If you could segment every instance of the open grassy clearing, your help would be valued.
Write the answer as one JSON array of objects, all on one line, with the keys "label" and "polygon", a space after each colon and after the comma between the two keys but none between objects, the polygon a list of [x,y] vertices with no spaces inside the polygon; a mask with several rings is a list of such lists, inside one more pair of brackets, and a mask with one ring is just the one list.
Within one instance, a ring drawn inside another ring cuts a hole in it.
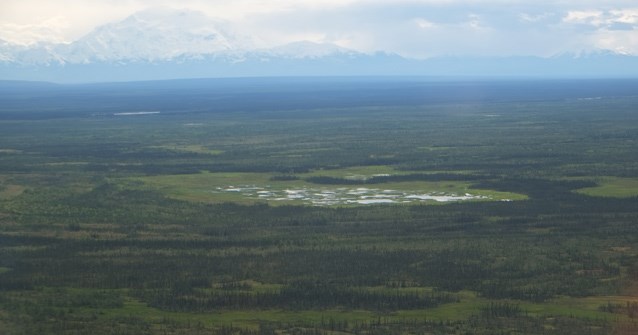
[{"label": "open grassy clearing", "polygon": [[151,146],[147,148],[152,149],[159,149],[177,152],[182,152],[203,154],[214,155],[219,155],[224,152],[221,150],[211,149],[207,146],[203,145],[196,145],[186,144],[184,145],[171,145]]},{"label": "open grassy clearing", "polygon": [[471,183],[460,181],[432,181],[388,182],[366,185],[320,185],[304,180],[309,177],[324,176],[342,178],[346,180],[361,181],[374,177],[407,174],[387,166],[372,166],[314,171],[309,173],[296,174],[292,180],[282,180],[270,173],[217,173],[205,172],[189,175],[168,175],[133,178],[176,199],[211,202],[237,202],[246,204],[264,202],[274,205],[285,204],[302,204],[320,206],[381,204],[439,203],[471,200],[476,201],[509,201],[527,199],[524,195],[508,192],[470,188]]},{"label": "open grassy clearing", "polygon": [[[502,302],[509,303],[520,307],[524,315],[542,318],[562,316],[597,320],[602,320],[628,322],[632,322],[634,319],[626,314],[610,313],[602,310],[603,307],[610,303],[622,305],[635,302],[637,297],[623,296],[601,296],[599,297],[588,297],[582,298],[562,297],[543,303],[532,303],[523,301],[511,300],[503,300]],[[400,311],[392,313],[392,317],[408,319],[419,319],[426,318],[436,320],[462,320],[481,313],[481,308],[495,301],[493,300],[477,297],[471,291],[461,295],[462,299],[460,303],[452,303],[443,305],[435,308],[423,310]]]},{"label": "open grassy clearing", "polygon": [[10,184],[6,185],[0,184],[0,200],[5,200],[10,199],[14,197],[16,197],[23,193],[26,189],[26,187],[19,185]]},{"label": "open grassy clearing", "polygon": [[382,165],[373,165],[369,166],[358,166],[335,169],[318,169],[307,173],[301,174],[305,177],[322,176],[357,179],[364,179],[372,177],[376,175],[397,175],[408,174],[408,172],[397,170],[390,166]]},{"label": "open grassy clearing", "polygon": [[638,196],[638,179],[634,178],[627,178],[607,177],[605,178],[597,179],[598,186],[579,189],[575,192],[591,196],[604,197],[615,197],[619,198],[634,197]]},{"label": "open grassy clearing", "polygon": [[260,323],[269,322],[305,323],[309,324],[331,319],[336,321],[367,322],[374,320],[377,314],[371,311],[355,310],[341,310],[341,309],[317,311],[264,310],[218,311],[207,313],[189,313],[164,311],[150,307],[143,303],[135,300],[130,299],[125,301],[124,306],[120,308],[100,310],[101,317],[108,319],[118,317],[134,315],[152,321],[157,322],[167,318],[180,322],[200,322],[208,327],[234,326],[243,328],[256,329]]},{"label": "open grassy clearing", "polygon": [[0,148],[0,154],[17,154],[22,153],[22,150],[10,149],[4,148]]},{"label": "open grassy clearing", "polygon": [[[110,298],[94,306],[72,307],[71,313],[77,316],[93,316],[107,322],[111,322],[120,318],[133,316],[143,319],[152,324],[162,324],[168,320],[181,324],[198,323],[207,328],[213,329],[232,325],[239,328],[256,329],[265,322],[309,325],[332,321],[338,322],[347,321],[351,323],[375,323],[380,317],[386,322],[422,321],[426,320],[443,322],[464,320],[482,315],[482,309],[494,300],[478,297],[474,292],[464,291],[459,293],[460,302],[444,304],[435,308],[411,310],[385,311],[354,310],[341,308],[297,311],[284,309],[228,310],[223,309],[202,313],[167,311],[151,307],[137,299],[126,297],[126,291],[117,290],[98,293]],[[564,317],[627,322],[633,320],[626,315],[601,311],[599,307],[609,303],[623,304],[636,301],[635,297],[609,296],[604,297],[570,298],[562,297],[543,304],[538,304],[514,300],[503,300],[499,302],[520,307],[523,315],[541,318]],[[33,304],[41,297],[52,295],[65,295],[69,300],[90,303],[88,298],[96,294],[92,290],[76,289],[56,289],[21,293],[12,298]],[[57,308],[68,311],[70,307],[63,302]],[[121,307],[110,306],[120,303]],[[125,297],[116,299],[115,296]]]}]

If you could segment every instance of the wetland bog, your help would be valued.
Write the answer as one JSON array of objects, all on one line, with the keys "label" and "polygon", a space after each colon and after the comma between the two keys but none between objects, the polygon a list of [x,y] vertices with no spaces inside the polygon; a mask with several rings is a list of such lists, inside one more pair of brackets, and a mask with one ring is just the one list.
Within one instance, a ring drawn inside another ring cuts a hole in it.
[{"label": "wetland bog", "polygon": [[[435,181],[389,182],[365,184],[366,180],[376,177],[390,177],[395,173],[407,175],[406,173],[393,170],[389,167],[355,168],[315,171],[296,175],[290,180],[264,173],[218,173],[204,172],[197,174],[144,177],[133,179],[178,199],[212,202],[229,202],[249,203],[264,202],[274,205],[296,204],[318,206],[343,206],[387,204],[442,203],[464,201],[509,201],[526,199],[526,195],[485,189],[475,189],[470,182],[456,181]],[[305,178],[327,176],[344,179],[344,183],[361,181],[362,185],[323,185],[310,182]],[[366,172],[384,171],[384,173],[362,174]]]}]

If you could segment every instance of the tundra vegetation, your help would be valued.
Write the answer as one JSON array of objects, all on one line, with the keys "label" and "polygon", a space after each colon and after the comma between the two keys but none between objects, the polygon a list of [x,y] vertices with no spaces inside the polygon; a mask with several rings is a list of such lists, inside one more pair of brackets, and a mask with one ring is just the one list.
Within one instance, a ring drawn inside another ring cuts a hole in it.
[{"label": "tundra vegetation", "polygon": [[334,78],[317,80],[259,79],[57,86],[19,83],[0,84],[0,333],[5,334],[485,334],[630,334],[638,331],[638,101],[638,80],[445,82],[407,80]]}]

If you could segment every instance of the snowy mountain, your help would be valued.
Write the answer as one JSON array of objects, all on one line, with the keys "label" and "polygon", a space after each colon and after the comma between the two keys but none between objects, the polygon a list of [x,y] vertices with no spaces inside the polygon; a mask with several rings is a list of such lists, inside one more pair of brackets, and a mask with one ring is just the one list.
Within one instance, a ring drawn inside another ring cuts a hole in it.
[{"label": "snowy mountain", "polygon": [[638,58],[607,51],[542,58],[538,57],[441,57],[424,60],[408,59],[382,52],[367,54],[344,48],[333,44],[299,41],[266,49],[257,47],[251,36],[242,35],[237,28],[224,21],[211,18],[200,12],[159,7],[138,12],[122,20],[101,26],[72,43],[38,43],[26,46],[13,44],[0,40],[0,80],[33,80],[63,82],[86,82],[148,80],[186,78],[256,76],[323,76],[390,75],[467,76],[608,77],[638,77]]},{"label": "snowy mountain", "polygon": [[12,45],[5,41],[1,39],[0,40],[0,62],[8,62],[13,60],[12,57]]},{"label": "snowy mountain", "polygon": [[330,44],[320,44],[304,41],[296,42],[271,49],[257,49],[251,37],[241,35],[227,22],[211,18],[201,12],[189,10],[177,10],[161,7],[157,7],[138,12],[120,21],[107,24],[99,27],[80,39],[69,44],[38,44],[28,47],[10,44],[0,40],[0,62],[11,62],[23,65],[49,65],[53,64],[128,63],[178,61],[183,62],[190,59],[219,58],[234,62],[242,61],[246,56],[298,58],[317,58],[337,54],[352,54],[356,52]]},{"label": "snowy mountain", "polygon": [[197,57],[201,55],[220,53],[241,52],[252,48],[252,43],[249,38],[237,35],[232,30],[226,22],[212,19],[200,12],[185,10],[178,11],[161,8],[155,8],[136,13],[119,22],[109,24],[99,27],[89,34],[79,40],[57,50],[68,63],[86,63],[96,61],[118,62],[127,61],[146,61],[150,62],[170,60],[181,57]]}]

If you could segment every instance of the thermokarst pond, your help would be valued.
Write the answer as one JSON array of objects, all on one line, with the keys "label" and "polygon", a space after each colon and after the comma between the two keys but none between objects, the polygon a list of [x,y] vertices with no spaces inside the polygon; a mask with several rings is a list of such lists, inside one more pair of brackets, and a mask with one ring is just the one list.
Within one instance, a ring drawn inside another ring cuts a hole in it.
[{"label": "thermokarst pond", "polygon": [[[316,206],[351,205],[392,204],[422,202],[444,202],[485,199],[489,199],[488,196],[466,193],[460,194],[441,192],[415,192],[387,189],[360,187],[353,188],[349,187],[328,188],[308,187],[285,189],[276,189],[270,186],[243,185],[237,186],[217,187],[212,193],[236,192],[248,199],[287,202],[293,201]],[[510,199],[498,199],[502,201],[510,201]]]},{"label": "thermokarst pond", "polygon": [[[210,203],[229,202],[248,204],[265,202],[271,205],[349,206],[357,206],[383,204],[440,204],[464,201],[509,201],[527,199],[525,195],[486,189],[473,188],[471,182],[455,180],[429,181],[394,181],[382,182],[371,180],[375,177],[399,176],[406,173],[384,166],[374,166],[315,171],[296,175],[292,178],[275,178],[271,173],[205,172],[187,175],[168,175],[133,178],[176,199]],[[327,183],[321,184],[321,178],[328,178]]]}]

